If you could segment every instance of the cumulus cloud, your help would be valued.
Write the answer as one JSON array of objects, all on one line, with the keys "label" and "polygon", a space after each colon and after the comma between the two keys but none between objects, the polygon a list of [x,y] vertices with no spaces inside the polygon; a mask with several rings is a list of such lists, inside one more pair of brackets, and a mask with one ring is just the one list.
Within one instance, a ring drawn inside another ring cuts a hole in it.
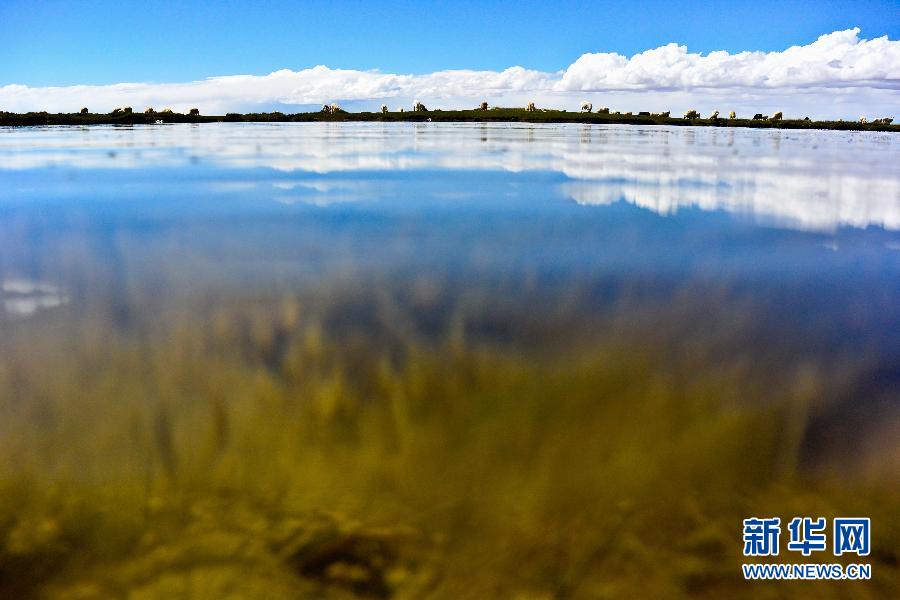
[{"label": "cumulus cloud", "polygon": [[682,110],[687,106],[771,111],[778,110],[817,117],[856,117],[861,111],[875,114],[895,108],[900,90],[900,42],[883,37],[869,40],[859,38],[859,28],[825,34],[812,43],[776,52],[730,52],[692,53],[683,45],[671,44],[641,52],[629,58],[615,53],[587,53],[560,72],[548,73],[516,66],[500,71],[451,70],[415,75],[316,67],[295,71],[285,69],[265,75],[233,75],[183,83],[124,83],[111,85],[34,88],[16,84],[0,87],[0,109],[12,111],[73,111],[85,105],[101,112],[119,106],[185,109],[196,106],[208,113],[256,110],[299,110],[323,103],[340,102],[357,109],[375,108],[384,101],[392,105],[408,105],[415,99],[445,108],[471,107],[484,99],[501,105],[534,101],[550,106],[574,109],[583,98],[613,106],[620,102],[624,110]]},{"label": "cumulus cloud", "polygon": [[517,92],[534,92],[551,89],[554,75],[513,66],[501,72],[464,70],[442,71],[424,75],[400,75],[369,71],[334,69],[322,65],[298,71],[280,70],[263,76],[245,75],[214,77],[202,81],[169,84],[129,83],[99,86],[76,86],[35,88],[19,85],[0,86],[0,108],[11,111],[45,110],[52,111],[74,111],[84,105],[103,111],[119,106],[131,106],[136,109],[152,106],[156,108],[171,107],[181,111],[191,107],[201,107],[208,113],[236,110],[270,110],[277,106],[300,107],[333,102],[369,102],[392,100],[406,104],[410,98],[422,98],[430,102],[445,100],[452,106],[466,98],[465,107],[478,102],[485,96],[501,98]]},{"label": "cumulus cloud", "polygon": [[555,87],[559,91],[644,90],[672,90],[702,88],[750,88],[759,90],[810,87],[837,88],[862,86],[900,91],[900,42],[888,40],[887,36],[871,40],[860,40],[858,27],[821,36],[812,44],[791,47],[781,52],[741,52],[734,55],[721,50],[707,54],[689,53],[687,47],[673,43],[637,54],[629,59],[616,53],[600,53],[584,54],[567,69]]}]

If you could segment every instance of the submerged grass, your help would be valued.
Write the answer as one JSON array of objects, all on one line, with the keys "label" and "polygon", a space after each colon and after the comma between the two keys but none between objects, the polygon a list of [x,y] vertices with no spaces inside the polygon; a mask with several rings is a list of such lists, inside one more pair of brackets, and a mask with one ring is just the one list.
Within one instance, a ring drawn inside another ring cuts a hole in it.
[{"label": "submerged grass", "polygon": [[[747,356],[721,350],[747,340],[757,316],[752,307],[711,295],[689,294],[680,301],[614,307],[602,315],[571,320],[566,312],[515,316],[516,327],[531,336],[509,345],[485,319],[513,318],[509,309],[447,298],[446,288],[419,282],[402,289],[354,284],[336,290],[249,297],[234,294],[214,295],[145,315],[124,327],[102,309],[0,326],[0,597],[92,598],[235,597],[559,598],[732,596],[890,597],[899,590],[900,495],[891,469],[851,477],[803,468],[804,431],[819,387],[830,381],[815,361],[785,366],[785,377],[761,377]],[[741,577],[741,519],[765,516],[870,516],[875,524],[872,582],[747,583]],[[684,332],[702,314],[709,332]]]}]

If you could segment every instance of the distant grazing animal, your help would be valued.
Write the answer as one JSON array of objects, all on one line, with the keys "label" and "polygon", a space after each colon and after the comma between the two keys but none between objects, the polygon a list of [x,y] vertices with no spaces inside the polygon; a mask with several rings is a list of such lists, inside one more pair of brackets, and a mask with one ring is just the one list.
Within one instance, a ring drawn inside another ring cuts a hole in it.
[{"label": "distant grazing animal", "polygon": [[859,120],[860,125],[861,124],[865,124],[869,122],[865,116],[861,116]]},{"label": "distant grazing animal", "polygon": [[592,103],[588,102],[583,102],[581,106],[581,111],[584,112],[588,112],[588,113],[592,112]]},{"label": "distant grazing animal", "polygon": [[756,113],[753,117],[753,120],[764,120],[768,118],[768,117],[760,113]]},{"label": "distant grazing animal", "polygon": [[386,113],[388,112],[388,108],[386,104],[382,104],[381,107],[381,111],[382,113]]},{"label": "distant grazing animal", "polygon": [[729,119],[735,119],[736,117],[736,113],[735,111],[731,111],[729,114]]},{"label": "distant grazing animal", "polygon": [[779,111],[775,113],[774,114],[771,118],[772,121],[778,121],[782,120],[783,116],[782,112],[780,111]]},{"label": "distant grazing animal", "polygon": [[528,112],[533,112],[536,110],[534,102],[529,102],[527,105],[525,110]]},{"label": "distant grazing animal", "polygon": [[719,111],[717,110],[716,110],[710,115],[709,119],[712,120],[718,119],[719,115]]},{"label": "distant grazing animal", "polygon": [[684,119],[696,119],[700,116],[698,111],[693,109],[692,109],[684,113]]},{"label": "distant grazing animal", "polygon": [[324,104],[320,112],[325,113],[329,113],[331,112],[331,108],[328,104]]},{"label": "distant grazing animal", "polygon": [[479,107],[480,110],[488,110],[488,102],[484,101],[486,102],[482,102]]},{"label": "distant grazing animal", "polygon": [[414,104],[414,112],[427,112],[427,109],[423,103],[417,100]]},{"label": "distant grazing animal", "polygon": [[194,116],[199,116],[200,114],[200,112],[198,108],[191,108],[189,112],[189,115]]},{"label": "distant grazing animal", "polygon": [[89,112],[88,108],[86,107],[85,107],[80,110],[81,115],[82,114],[88,114]]},{"label": "distant grazing animal", "polygon": [[597,114],[610,114],[610,109],[607,107],[602,107],[597,110]]}]

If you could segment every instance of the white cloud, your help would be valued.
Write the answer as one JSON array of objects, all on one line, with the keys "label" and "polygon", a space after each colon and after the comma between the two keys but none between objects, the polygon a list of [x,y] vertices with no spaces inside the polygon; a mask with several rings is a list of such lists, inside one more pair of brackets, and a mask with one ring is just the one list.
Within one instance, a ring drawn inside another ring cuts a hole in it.
[{"label": "white cloud", "polygon": [[567,69],[555,89],[565,91],[642,90],[689,90],[697,88],[749,88],[759,90],[816,87],[827,88],[866,87],[900,90],[900,42],[889,40],[886,36],[871,40],[860,40],[859,28],[824,35],[810,45],[793,47],[781,52],[742,52],[735,54],[719,51],[704,55],[688,52],[687,47],[672,44],[640,53],[629,59],[614,53],[584,54]]},{"label": "white cloud", "polygon": [[392,107],[411,104],[413,99],[444,108],[471,107],[484,99],[496,104],[521,105],[531,100],[543,105],[573,109],[584,99],[623,110],[671,110],[678,112],[688,108],[768,112],[783,110],[787,116],[810,116],[816,118],[852,118],[888,114],[896,107],[900,90],[900,42],[883,37],[870,40],[860,38],[858,28],[826,34],[808,45],[792,47],[780,52],[690,53],[685,46],[670,44],[627,57],[614,53],[585,53],[562,72],[548,73],[515,66],[502,71],[451,70],[419,75],[409,75],[329,68],[324,65],[298,71],[284,69],[267,75],[233,75],[185,83],[124,83],[111,85],[32,88],[21,85],[0,86],[0,109],[11,111],[41,110],[67,112],[86,106],[101,112],[127,104],[139,110],[149,106],[186,110],[195,106],[209,114],[237,111],[299,110],[335,101],[356,109],[374,109],[385,101]]}]

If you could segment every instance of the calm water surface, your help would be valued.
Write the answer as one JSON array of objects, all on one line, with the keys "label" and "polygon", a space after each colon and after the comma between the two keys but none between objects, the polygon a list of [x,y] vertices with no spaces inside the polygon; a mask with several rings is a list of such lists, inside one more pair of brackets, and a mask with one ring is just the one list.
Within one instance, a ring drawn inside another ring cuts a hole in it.
[{"label": "calm water surface", "polygon": [[[894,279],[900,218],[900,141],[888,133],[761,131],[747,129],[469,124],[275,124],[184,126],[4,129],[0,134],[0,166],[3,179],[4,278],[37,278],[38,255],[48,255],[49,242],[80,233],[87,239],[140,235],[143,251],[159,245],[165,237],[182,240],[185,259],[203,256],[216,262],[218,272],[252,265],[252,275],[289,277],[353,263],[384,271],[416,265],[513,273],[526,268],[562,272],[575,269],[634,275],[690,277],[700,272],[725,271],[742,280],[752,276],[829,278],[882,273],[884,284]],[[179,265],[148,262],[139,266],[167,271]]]},{"label": "calm water surface", "polygon": [[[622,126],[430,123],[426,124],[233,124],[5,129],[0,132],[0,276],[4,326],[61,315],[69,321],[101,316],[126,332],[173,318],[176,310],[202,310],[203,303],[268,297],[288,291],[322,290],[352,282],[368,291],[339,291],[336,306],[377,290],[412,303],[410,328],[425,337],[449,335],[456,305],[470,306],[462,327],[476,338],[511,344],[514,352],[591,330],[592,317],[612,310],[633,316],[636,338],[642,322],[674,330],[662,343],[671,355],[691,354],[678,328],[705,326],[669,309],[681,303],[711,304],[707,334],[734,329],[753,310],[753,331],[733,335],[732,348],[772,377],[810,358],[831,364],[864,355],[867,365],[856,384],[890,389],[896,401],[900,360],[900,137],[887,133]],[[369,307],[337,312],[335,319],[367,333]]]},{"label": "calm water surface", "polygon": [[[182,490],[228,463],[229,484],[250,493],[237,472],[268,472],[248,455],[299,452],[292,446],[261,447],[250,440],[266,418],[291,422],[275,396],[323,403],[323,413],[363,448],[369,435],[388,456],[407,456],[428,424],[427,440],[465,447],[481,430],[461,414],[478,415],[478,423],[506,415],[483,443],[455,473],[459,496],[474,501],[475,463],[497,465],[491,480],[534,486],[542,465],[568,465],[635,460],[623,471],[603,471],[604,482],[688,452],[700,481],[711,473],[743,473],[733,484],[721,483],[726,507],[753,497],[741,484],[790,486],[795,477],[848,477],[876,487],[898,481],[900,459],[900,136],[890,133],[580,125],[319,123],[315,124],[234,124],[0,129],[0,399],[4,478],[27,472],[38,482],[120,480],[147,467],[145,495],[158,496],[157,479]],[[377,506],[416,506],[424,512],[441,503],[422,495],[436,469],[402,463],[376,487],[396,495],[347,511],[364,517]],[[619,502],[573,477],[556,483],[556,518],[593,519],[577,508]],[[408,406],[387,435],[351,422],[387,397],[414,398],[421,391],[423,405]],[[741,448],[691,451],[698,431],[749,442]],[[217,458],[209,464],[188,424],[212,421]],[[734,424],[744,410],[766,411],[762,430]],[[419,382],[397,396],[384,381],[387,372]],[[554,418],[577,406],[586,416],[553,429]],[[146,434],[148,442],[123,464],[107,458],[133,447]],[[642,498],[666,493],[668,466]],[[558,542],[575,557],[577,535],[560,533]],[[201,398],[213,416],[197,417],[189,406]],[[432,380],[418,361],[422,355],[436,357]],[[427,420],[429,403],[442,406],[439,426]],[[567,531],[533,516],[536,531]],[[734,464],[716,464],[714,456],[734,451]],[[824,507],[840,507],[837,497],[824,492]],[[102,443],[83,433],[109,430]],[[273,469],[273,483],[292,479]]]}]

